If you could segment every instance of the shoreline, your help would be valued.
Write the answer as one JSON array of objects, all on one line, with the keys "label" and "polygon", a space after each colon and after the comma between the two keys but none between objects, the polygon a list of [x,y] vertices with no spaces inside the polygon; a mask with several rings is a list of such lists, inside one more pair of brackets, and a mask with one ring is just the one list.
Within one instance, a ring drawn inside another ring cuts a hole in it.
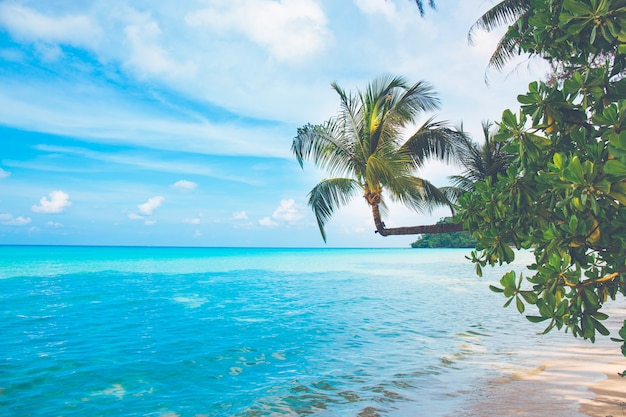
[{"label": "shoreline", "polygon": [[605,364],[598,370],[604,373],[605,379],[588,386],[587,389],[593,393],[594,397],[588,400],[581,400],[579,409],[582,414],[592,417],[621,416],[626,415],[626,378],[620,376],[618,373],[623,373],[626,368],[626,357],[620,360]]},{"label": "shoreline", "polygon": [[[561,334],[554,339],[555,344],[540,346],[535,350],[527,348],[518,353],[523,357],[535,357],[534,364],[524,368],[506,370],[498,377],[483,382],[469,395],[462,413],[463,417],[500,417],[506,415],[533,417],[539,416],[562,417],[619,417],[626,416],[626,379],[617,374],[626,371],[626,358],[621,354],[620,343],[611,341],[609,337],[599,336],[595,343],[574,338],[569,334]],[[625,317],[626,309],[620,308],[611,308],[611,317]],[[616,334],[619,327],[616,322],[611,322],[611,334]]]}]

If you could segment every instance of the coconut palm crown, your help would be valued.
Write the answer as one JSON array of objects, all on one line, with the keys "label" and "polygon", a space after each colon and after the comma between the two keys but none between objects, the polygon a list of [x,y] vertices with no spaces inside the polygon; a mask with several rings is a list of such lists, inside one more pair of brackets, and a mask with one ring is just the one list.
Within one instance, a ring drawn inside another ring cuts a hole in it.
[{"label": "coconut palm crown", "polygon": [[467,135],[461,138],[457,146],[457,152],[456,156],[457,162],[464,170],[460,175],[449,176],[452,181],[454,187],[446,187],[446,194],[453,197],[455,200],[464,193],[474,191],[476,182],[489,180],[493,184],[498,179],[498,175],[505,175],[506,171],[510,164],[511,155],[505,151],[506,142],[500,142],[496,141],[491,131],[492,123],[488,121],[483,121],[482,126],[484,141],[481,145],[475,142]]},{"label": "coconut palm crown", "polygon": [[418,211],[427,211],[436,206],[451,205],[446,195],[429,182],[413,174],[430,158],[435,158],[448,162],[452,161],[460,133],[447,127],[444,122],[437,122],[430,118],[413,134],[403,141],[404,128],[413,123],[424,113],[437,109],[440,104],[431,86],[421,81],[411,85],[402,77],[387,75],[373,80],[365,90],[352,94],[347,93],[334,82],[331,87],[339,94],[341,106],[337,116],[319,125],[308,124],[298,130],[291,149],[302,167],[304,160],[312,160],[317,166],[326,170],[330,177],[323,180],[310,191],[308,203],[314,212],[322,237],[326,241],[325,225],[337,209],[347,204],[359,194],[363,196],[371,208],[377,232],[384,236],[391,234],[409,234],[397,229],[386,229],[381,217],[386,207],[385,201],[387,197]]}]

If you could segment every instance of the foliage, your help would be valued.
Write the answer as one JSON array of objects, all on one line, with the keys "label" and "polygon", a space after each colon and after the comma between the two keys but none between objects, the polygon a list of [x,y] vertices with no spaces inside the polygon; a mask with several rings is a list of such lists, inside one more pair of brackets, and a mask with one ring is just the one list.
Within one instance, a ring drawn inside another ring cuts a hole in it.
[{"label": "foliage", "polygon": [[[602,322],[609,316],[601,311],[606,301],[626,294],[626,81],[624,70],[626,61],[626,0],[531,0],[526,23],[509,30],[506,36],[515,36],[521,51],[542,56],[565,70],[562,79],[552,83],[532,82],[527,93],[517,96],[521,106],[518,114],[507,109],[503,114],[495,140],[506,144],[505,150],[513,155],[510,167],[495,181],[489,178],[475,184],[475,192],[466,194],[460,200],[457,218],[479,241],[472,255],[479,275],[483,266],[512,262],[515,253],[508,245],[533,250],[535,261],[530,267],[530,277],[509,271],[493,289],[507,297],[506,305],[515,304],[520,313],[525,313],[527,305],[534,305],[538,312],[527,316],[532,322],[547,322],[546,332],[554,328],[570,331],[574,336],[595,341],[596,334],[607,335],[608,331]],[[626,320],[616,340],[623,343],[622,352],[626,355]]]},{"label": "foliage", "polygon": [[456,162],[465,169],[461,174],[448,177],[452,180],[453,186],[445,188],[446,193],[454,200],[458,199],[463,193],[467,192],[474,191],[474,184],[478,181],[483,181],[488,177],[494,182],[500,174],[504,174],[509,165],[510,155],[504,151],[504,143],[495,141],[493,136],[490,131],[492,124],[485,120],[482,125],[483,129],[484,142],[481,146],[475,142],[467,135],[461,138],[457,143]]},{"label": "foliage", "polygon": [[381,218],[381,209],[384,213],[386,198],[399,202],[418,211],[427,210],[434,206],[449,205],[448,197],[428,181],[414,175],[415,171],[424,165],[427,160],[434,157],[444,161],[450,160],[454,152],[454,145],[461,134],[446,127],[444,123],[429,119],[414,133],[407,138],[400,137],[405,127],[411,124],[425,112],[438,109],[438,100],[431,86],[423,81],[410,85],[403,77],[383,76],[372,81],[365,91],[350,95],[333,82],[332,87],[339,94],[341,105],[338,116],[320,125],[307,125],[299,129],[291,148],[301,166],[304,160],[311,159],[316,165],[325,169],[332,177],[323,180],[310,191],[308,202],[314,212],[322,237],[326,240],[325,225],[335,211],[348,203],[360,193],[370,206],[377,230],[383,236],[393,233],[403,234],[404,230],[386,229]]},{"label": "foliage", "polygon": [[[470,234],[471,233],[463,231],[461,232],[457,232],[438,234],[425,234],[419,237],[416,241],[411,244],[411,248],[474,248],[477,242]],[[444,218],[438,222],[438,224],[449,223],[452,218]]]},{"label": "foliage", "polygon": [[[422,17],[425,13],[424,5],[424,1],[420,0],[414,0],[414,1],[418,8],[421,16],[422,14]],[[428,3],[428,4],[431,8],[435,9],[435,1],[433,0],[429,0]]]}]

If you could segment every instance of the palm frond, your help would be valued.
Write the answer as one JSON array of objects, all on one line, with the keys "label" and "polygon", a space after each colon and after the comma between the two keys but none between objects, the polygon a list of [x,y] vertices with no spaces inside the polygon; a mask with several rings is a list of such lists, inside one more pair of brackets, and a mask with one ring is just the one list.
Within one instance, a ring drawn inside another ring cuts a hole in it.
[{"label": "palm frond", "polygon": [[475,31],[482,30],[490,31],[502,25],[506,25],[511,24],[516,21],[530,9],[530,0],[503,0],[485,13],[472,25],[468,33],[468,43],[473,44]]},{"label": "palm frond", "polygon": [[[424,16],[425,12],[424,6],[424,2],[421,0],[414,0],[414,1],[417,6],[421,16]],[[429,0],[428,4],[432,9],[436,9],[435,2],[434,0]]]},{"label": "palm frond", "polygon": [[349,203],[358,193],[361,189],[360,184],[351,178],[331,178],[323,180],[319,183],[310,191],[308,203],[312,209],[316,218],[320,232],[324,241],[326,242],[326,233],[324,227],[336,209]]},{"label": "palm frond", "polygon": [[508,36],[512,29],[509,29],[505,35],[500,39],[489,61],[489,66],[494,68],[497,70],[502,70],[509,61],[517,55],[519,45],[519,41],[516,37]]},{"label": "palm frond", "polygon": [[433,208],[441,206],[451,206],[451,202],[446,195],[438,188],[428,181],[414,176],[407,175],[396,177],[393,183],[388,184],[387,190],[392,199],[401,203],[419,212],[431,212]]},{"label": "palm frond", "polygon": [[[462,187],[452,186],[446,186],[438,188],[446,197],[454,205],[458,200],[466,191]],[[451,206],[452,211],[454,212],[454,208],[455,207]]]},{"label": "palm frond", "polygon": [[456,154],[458,153],[459,143],[466,140],[466,134],[462,131],[447,127],[447,123],[443,121],[439,121],[435,122],[432,116],[410,137],[406,141],[399,149],[410,154],[415,168],[421,168],[428,159],[434,158],[447,163],[456,162]]},{"label": "palm frond", "polygon": [[297,135],[293,140],[291,150],[302,168],[304,160],[312,159],[316,166],[327,169],[331,175],[342,174],[353,171],[355,162],[353,144],[347,141],[341,127],[332,119],[322,125],[316,125],[308,124],[298,129]]},{"label": "palm frond", "polygon": [[365,180],[369,187],[373,189],[393,183],[397,177],[410,174],[412,161],[408,153],[398,152],[391,142],[386,144],[382,144],[378,147],[377,151],[370,156],[367,161]]}]

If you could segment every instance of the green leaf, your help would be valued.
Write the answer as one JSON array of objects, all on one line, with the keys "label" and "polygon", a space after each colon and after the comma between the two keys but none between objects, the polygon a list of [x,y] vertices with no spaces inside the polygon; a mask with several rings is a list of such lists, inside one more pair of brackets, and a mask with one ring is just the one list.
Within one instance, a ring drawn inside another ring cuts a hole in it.
[{"label": "green leaf", "polygon": [[594,321],[590,315],[583,315],[581,325],[582,323],[582,335],[584,339],[593,339],[595,335],[595,325]]},{"label": "green leaf", "polygon": [[620,161],[615,159],[607,161],[604,166],[604,172],[611,175],[622,176],[626,176],[626,165]]},{"label": "green leaf", "polygon": [[614,134],[610,137],[609,141],[611,145],[619,149],[626,150],[626,130],[625,130],[618,135]]},{"label": "green leaf", "polygon": [[620,329],[619,334],[622,338],[626,340],[626,320],[625,320],[622,328]]},{"label": "green leaf", "polygon": [[571,12],[575,15],[588,15],[593,13],[591,7],[581,2],[574,0],[565,0],[563,3],[563,8]]},{"label": "green leaf", "polygon": [[516,275],[514,271],[509,271],[504,275],[500,281],[500,282],[504,288],[504,290],[510,289],[514,290],[516,289],[516,285],[515,281]]},{"label": "green leaf", "polygon": [[594,319],[593,321],[596,329],[600,334],[604,336],[608,336],[610,333],[608,329],[601,323],[598,320]]},{"label": "green leaf", "polygon": [[558,169],[562,169],[563,165],[563,159],[561,154],[559,153],[555,153],[553,156],[553,162],[556,168]]},{"label": "green leaf", "polygon": [[525,309],[525,306],[520,297],[516,296],[515,298],[516,302],[516,306],[518,311],[520,314],[524,313]]},{"label": "green leaf", "polygon": [[489,289],[492,291],[496,293],[503,293],[504,291],[504,290],[500,288],[493,285],[489,285]]},{"label": "green leaf", "polygon": [[574,156],[563,173],[563,177],[568,181],[576,184],[580,184],[584,182],[584,173],[582,165],[578,157]]},{"label": "green leaf", "polygon": [[538,298],[536,293],[531,291],[520,291],[520,294],[528,304],[536,304]]},{"label": "green leaf", "polygon": [[537,323],[542,322],[549,319],[549,317],[535,316],[526,316],[526,318],[530,321],[534,323]]}]

